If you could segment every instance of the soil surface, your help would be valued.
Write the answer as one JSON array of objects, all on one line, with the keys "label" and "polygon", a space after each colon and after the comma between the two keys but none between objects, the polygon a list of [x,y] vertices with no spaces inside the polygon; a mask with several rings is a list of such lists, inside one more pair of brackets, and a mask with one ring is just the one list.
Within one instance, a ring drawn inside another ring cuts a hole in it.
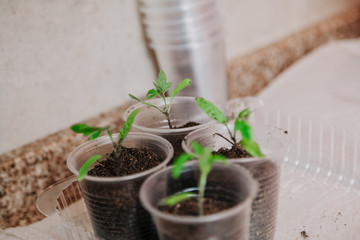
[{"label": "soil surface", "polygon": [[88,172],[88,175],[94,176],[105,177],[124,176],[139,173],[150,169],[162,163],[157,154],[150,150],[146,148],[130,148],[122,147],[120,157],[119,159],[114,159],[115,154],[111,153],[110,155],[106,155],[106,159],[98,162],[98,164]]},{"label": "soil surface", "polygon": [[[134,240],[153,240],[157,239],[156,231],[151,220],[151,217],[141,205],[138,194],[143,180],[134,180],[132,181],[126,181],[122,183],[112,182],[105,184],[94,182],[86,181],[82,184],[83,194],[92,225],[95,233],[100,239],[115,240],[121,239]],[[114,160],[115,153],[109,154],[92,169],[88,173],[89,175],[103,177],[125,176],[142,172],[159,165],[162,161],[158,155],[149,149],[143,148],[130,148],[122,147],[119,159]]]},{"label": "soil surface", "polygon": [[[185,136],[173,135],[175,136],[169,136],[167,139],[172,145],[174,149],[174,156],[171,160],[169,164],[170,165],[172,165],[174,161],[180,154],[184,152],[181,145],[183,140]],[[200,125],[201,124],[193,121],[189,121],[183,125],[177,127],[176,125],[173,129],[178,129],[191,127]]]},{"label": "soil surface", "polygon": [[[174,206],[170,207],[171,206],[164,206],[160,207],[161,211],[176,215],[183,216],[197,216],[199,215],[198,210],[198,200],[197,198],[193,198],[185,201],[180,202]],[[218,200],[210,198],[204,198],[203,205],[204,215],[208,215],[213,214],[232,207],[235,205],[228,202]]]},{"label": "soil surface", "polygon": [[236,148],[234,145],[231,149],[223,147],[216,151],[211,152],[214,154],[219,154],[224,156],[228,158],[248,158],[253,157],[240,145],[236,145]]},{"label": "soil surface", "polygon": [[201,124],[193,121],[190,121],[186,123],[185,124],[178,127],[176,126],[174,126],[174,129],[178,129],[190,127],[197,126]]}]

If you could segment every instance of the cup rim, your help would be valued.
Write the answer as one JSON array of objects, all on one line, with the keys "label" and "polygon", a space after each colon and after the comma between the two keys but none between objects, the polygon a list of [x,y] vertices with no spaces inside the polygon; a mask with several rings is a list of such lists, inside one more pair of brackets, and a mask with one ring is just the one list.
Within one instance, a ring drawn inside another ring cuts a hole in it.
[{"label": "cup rim", "polygon": [[[83,179],[95,182],[104,182],[123,181],[127,181],[143,177],[148,175],[161,169],[167,165],[170,161],[173,156],[174,151],[172,146],[169,141],[159,136],[153,134],[140,132],[129,132],[124,141],[126,141],[126,139],[146,138],[149,140],[156,141],[164,146],[164,148],[168,153],[165,159],[158,165],[152,168],[142,172],[134,174],[124,176],[114,177],[98,177],[86,175]],[[74,175],[78,176],[79,172],[71,162],[75,157],[74,155],[80,151],[85,147],[93,146],[94,147],[99,147],[110,144],[111,140],[109,136],[103,136],[94,140],[85,142],[76,147],[68,156],[67,161],[67,167]],[[118,133],[112,134],[112,136],[115,140],[118,136]]]},{"label": "cup rim", "polygon": [[[145,196],[144,198],[145,193],[144,186],[158,175],[169,171],[174,166],[169,166],[153,174],[146,179],[142,185],[140,189],[139,194],[140,200],[143,206],[146,210],[159,217],[165,218],[170,221],[181,223],[203,223],[212,222],[224,217],[229,217],[233,215],[237,214],[240,209],[246,208],[249,203],[251,209],[251,203],[257,195],[258,187],[258,182],[253,178],[251,174],[246,168],[239,165],[230,163],[231,167],[229,170],[234,171],[235,168],[240,174],[244,174],[249,181],[254,187],[249,187],[249,195],[242,201],[238,203],[232,207],[213,214],[201,216],[181,216],[164,212],[152,206],[152,205]],[[185,165],[185,167],[194,165],[198,166],[198,161],[192,160]],[[218,163],[214,163],[214,164],[223,167],[227,167],[222,164]]]},{"label": "cup rim", "polygon": [[[220,127],[225,129],[225,126],[219,123],[216,124],[210,125],[200,129],[197,129],[191,132],[185,136],[181,144],[182,148],[185,152],[189,153],[191,152],[191,148],[188,138],[198,133],[203,131],[214,130]],[[265,154],[267,155],[262,158],[257,157],[243,158],[229,158],[228,160],[233,162],[240,163],[252,163],[262,161],[265,159],[272,159],[272,156],[276,155],[275,153],[273,154],[269,153],[271,154]],[[282,138],[277,138],[278,141],[282,143],[284,150],[288,145],[290,141],[288,135],[284,133]],[[271,130],[277,131],[279,132],[283,132],[281,129],[258,121],[255,121],[256,124],[261,124],[264,126],[271,128]],[[234,126],[234,121],[231,121],[228,125],[231,130]]]},{"label": "cup rim", "polygon": [[[200,125],[189,127],[184,128],[172,129],[166,128],[168,129],[146,127],[136,124],[136,122],[133,123],[133,127],[141,131],[150,133],[155,134],[162,134],[171,133],[175,134],[180,133],[187,132],[202,128],[205,126],[209,125],[212,121],[210,118],[209,121],[205,123],[201,123]],[[125,110],[123,115],[123,119],[127,119],[128,115],[132,112],[137,109],[144,109],[149,107],[147,106],[146,106],[141,103],[135,103],[135,104],[131,106]],[[174,104],[176,101],[193,99],[195,104],[195,97],[185,96],[176,96],[173,101]],[[162,99],[161,99],[155,98],[157,99],[151,99],[144,102],[156,103],[159,102],[160,104],[162,103]],[[170,97],[168,97],[164,98],[168,101],[170,100]]]}]

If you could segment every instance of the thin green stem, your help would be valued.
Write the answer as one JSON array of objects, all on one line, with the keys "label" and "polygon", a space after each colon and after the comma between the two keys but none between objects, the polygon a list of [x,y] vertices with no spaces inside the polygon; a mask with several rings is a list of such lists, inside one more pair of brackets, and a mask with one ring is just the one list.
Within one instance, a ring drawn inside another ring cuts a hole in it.
[{"label": "thin green stem", "polygon": [[207,174],[201,174],[199,184],[199,190],[198,207],[199,215],[202,216],[204,215],[203,209],[204,195],[207,179]]},{"label": "thin green stem", "polygon": [[109,129],[109,127],[104,128],[106,129],[109,136],[111,140],[113,147],[113,148],[116,158],[120,157],[119,156],[117,149],[117,147],[114,141],[111,133]]}]

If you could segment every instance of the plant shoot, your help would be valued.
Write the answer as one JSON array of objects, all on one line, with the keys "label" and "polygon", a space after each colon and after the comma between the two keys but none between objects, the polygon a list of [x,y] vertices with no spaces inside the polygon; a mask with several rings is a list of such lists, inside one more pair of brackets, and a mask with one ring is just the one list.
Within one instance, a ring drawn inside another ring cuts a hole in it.
[{"label": "plant shoot", "polygon": [[171,173],[173,178],[178,179],[182,172],[186,163],[187,162],[193,159],[198,159],[199,166],[200,172],[200,178],[198,184],[198,194],[187,192],[181,192],[168,197],[164,199],[160,202],[160,205],[164,205],[173,206],[182,201],[192,198],[198,198],[198,211],[200,216],[204,215],[203,206],[204,196],[207,182],[207,178],[212,168],[213,163],[218,162],[223,164],[228,165],[225,157],[221,155],[214,155],[209,148],[204,148],[197,142],[192,142],[191,145],[193,148],[193,153],[184,153],[179,156],[175,161],[174,166]]},{"label": "plant shoot", "polygon": [[[92,127],[85,124],[78,124],[71,126],[71,130],[77,133],[82,133],[85,137],[90,135],[90,140],[95,139],[100,136],[101,132],[106,132],[110,138],[113,146],[113,151],[114,155],[113,157],[106,155],[106,159],[107,158],[113,161],[117,161],[120,157],[122,148],[122,142],[126,137],[132,126],[135,117],[140,110],[134,110],[129,116],[123,125],[120,131],[117,143],[114,140],[110,131],[110,126],[104,127]],[[94,155],[89,158],[82,166],[79,171],[78,181],[81,181],[86,175],[90,167],[100,159],[104,157],[104,155]]]},{"label": "plant shoot", "polygon": [[[230,136],[231,140],[228,139],[221,135],[220,136],[224,138],[232,144],[234,149],[239,148],[237,147],[242,146],[251,156],[256,157],[264,157],[264,155],[261,151],[259,146],[253,138],[252,131],[250,124],[248,123],[248,119],[251,113],[251,111],[247,108],[240,112],[236,119],[235,118],[235,123],[233,131],[230,130],[228,126],[226,117],[220,109],[210,102],[200,97],[195,99],[198,105],[207,115],[225,126]],[[242,138],[239,142],[236,138],[237,131],[241,133]]]},{"label": "plant shoot", "polygon": [[172,86],[172,82],[168,82],[167,79],[166,75],[163,71],[159,71],[158,78],[153,83],[155,87],[154,89],[150,89],[147,93],[146,95],[147,99],[150,99],[154,97],[158,97],[162,99],[164,103],[164,107],[162,109],[159,107],[154,105],[147,102],[142,101],[138,98],[131,94],[129,94],[129,97],[143,104],[154,108],[158,110],[163,114],[164,114],[167,120],[169,128],[172,129],[173,127],[171,123],[170,116],[170,112],[173,100],[176,95],[182,90],[186,87],[192,83],[191,79],[187,78],[185,79],[177,85],[175,89],[171,92],[170,97],[170,102],[166,102],[166,94]]}]

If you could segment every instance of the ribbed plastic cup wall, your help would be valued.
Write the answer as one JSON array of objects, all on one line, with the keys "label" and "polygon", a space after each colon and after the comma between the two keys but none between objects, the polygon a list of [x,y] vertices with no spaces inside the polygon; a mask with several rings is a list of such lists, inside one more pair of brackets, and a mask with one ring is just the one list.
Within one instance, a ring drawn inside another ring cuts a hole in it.
[{"label": "ribbed plastic cup wall", "polygon": [[191,86],[184,89],[180,94],[188,96],[200,96],[219,104],[225,103],[228,97],[224,39],[224,35],[221,21],[215,0],[202,0],[198,1],[182,0],[157,0],[153,1],[145,0],[140,0],[140,10],[147,39],[149,40],[149,47],[153,49],[159,66],[167,75],[168,79],[176,85],[186,78],[190,78],[194,81]]}]

